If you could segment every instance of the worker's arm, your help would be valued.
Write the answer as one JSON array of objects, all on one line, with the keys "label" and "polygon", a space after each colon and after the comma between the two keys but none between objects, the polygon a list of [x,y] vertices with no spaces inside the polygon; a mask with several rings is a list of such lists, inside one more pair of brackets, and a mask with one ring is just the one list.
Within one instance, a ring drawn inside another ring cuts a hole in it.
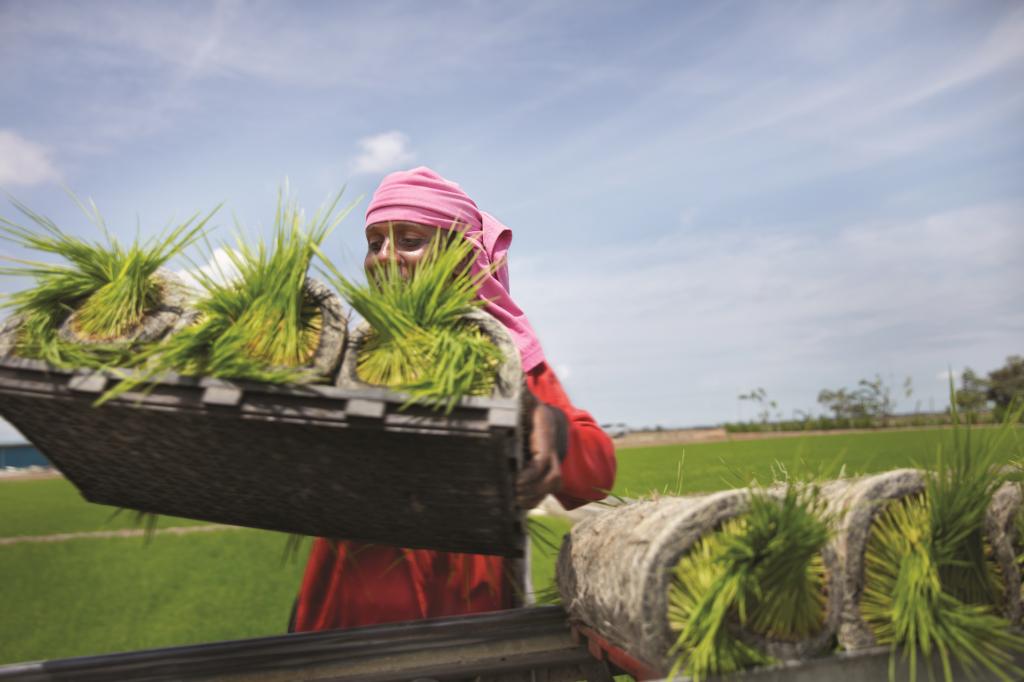
[{"label": "worker's arm", "polygon": [[541,363],[527,374],[527,387],[541,404],[534,411],[530,447],[534,457],[519,476],[518,492],[521,506],[528,508],[535,506],[547,493],[553,493],[566,509],[572,509],[588,502],[603,499],[614,484],[616,465],[613,443],[590,414],[573,406],[553,371],[546,363]]}]

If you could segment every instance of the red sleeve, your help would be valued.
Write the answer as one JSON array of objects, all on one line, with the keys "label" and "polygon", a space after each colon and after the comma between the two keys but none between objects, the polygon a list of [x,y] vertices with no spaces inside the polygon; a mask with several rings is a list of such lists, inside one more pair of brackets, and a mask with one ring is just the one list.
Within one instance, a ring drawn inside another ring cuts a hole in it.
[{"label": "red sleeve", "polygon": [[573,406],[553,371],[545,362],[527,372],[527,386],[538,400],[558,408],[565,414],[568,424],[568,445],[565,458],[561,464],[562,488],[555,496],[566,509],[572,509],[591,501],[602,500],[613,487],[616,469],[614,447],[610,438],[600,427],[590,414]]}]

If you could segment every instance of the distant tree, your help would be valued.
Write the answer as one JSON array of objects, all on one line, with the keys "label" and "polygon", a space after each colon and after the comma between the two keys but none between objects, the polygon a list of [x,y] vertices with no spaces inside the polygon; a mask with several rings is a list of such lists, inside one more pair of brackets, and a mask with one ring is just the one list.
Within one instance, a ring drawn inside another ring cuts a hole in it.
[{"label": "distant tree", "polygon": [[835,391],[828,389],[823,389],[818,393],[817,402],[827,409],[832,411],[835,419],[838,420],[842,418],[846,400],[844,387]]},{"label": "distant tree", "polygon": [[1008,357],[1004,366],[988,373],[988,381],[987,398],[996,404],[997,414],[1002,414],[1015,399],[1020,400],[1024,399],[1024,356],[1015,355]]},{"label": "distant tree", "polygon": [[811,412],[806,411],[798,409],[793,409],[793,420],[802,424],[805,425],[812,421],[814,418]]},{"label": "distant tree", "polygon": [[975,413],[983,410],[987,407],[988,399],[987,393],[989,389],[987,381],[978,375],[970,368],[965,368],[961,376],[961,387],[955,391],[955,398],[958,409],[968,413]]},{"label": "distant tree", "polygon": [[764,388],[759,387],[752,390],[747,394],[740,394],[738,397],[739,400],[746,400],[755,401],[759,403],[764,401],[766,397],[766,392]]},{"label": "distant tree", "polygon": [[832,412],[837,421],[859,419],[867,416],[864,406],[856,391],[851,392],[844,387],[835,390],[827,389],[822,389],[819,393],[817,401]]},{"label": "distant tree", "polygon": [[767,424],[771,417],[771,411],[777,408],[777,402],[773,400],[768,400],[766,391],[762,386],[754,389],[748,394],[739,394],[738,400],[746,400],[757,403],[760,409],[758,416],[762,423]]},{"label": "distant tree", "polygon": [[861,379],[858,383],[858,389],[855,393],[856,399],[861,404],[863,412],[880,423],[885,423],[892,414],[894,410],[895,403],[892,397],[892,390],[885,382],[880,374],[876,374],[874,380]]},{"label": "distant tree", "polygon": [[[895,406],[891,388],[885,381],[880,374],[876,374],[874,379],[861,379],[853,391],[844,387],[835,390],[825,389],[819,392],[818,402],[834,413],[836,420],[850,422],[872,420],[878,424],[885,424],[893,413]],[[909,376],[903,383],[903,393],[909,398],[913,392],[911,380]]]}]

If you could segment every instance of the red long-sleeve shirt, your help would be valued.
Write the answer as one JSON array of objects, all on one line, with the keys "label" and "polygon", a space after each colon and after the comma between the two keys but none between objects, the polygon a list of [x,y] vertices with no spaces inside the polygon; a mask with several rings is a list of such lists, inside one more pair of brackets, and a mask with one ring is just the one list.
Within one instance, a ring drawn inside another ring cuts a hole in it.
[{"label": "red long-sleeve shirt", "polygon": [[[431,550],[401,548],[345,541],[335,542],[316,538],[306,567],[295,612],[294,630],[305,631],[344,628],[388,622],[480,612],[512,607],[514,594],[507,559],[495,556],[448,553]],[[612,442],[588,413],[573,406],[553,371],[543,362],[527,374],[527,386],[538,399],[561,410],[567,418],[568,434],[566,454],[561,464],[562,485],[556,496],[567,510],[601,498],[613,487],[616,465]]]}]

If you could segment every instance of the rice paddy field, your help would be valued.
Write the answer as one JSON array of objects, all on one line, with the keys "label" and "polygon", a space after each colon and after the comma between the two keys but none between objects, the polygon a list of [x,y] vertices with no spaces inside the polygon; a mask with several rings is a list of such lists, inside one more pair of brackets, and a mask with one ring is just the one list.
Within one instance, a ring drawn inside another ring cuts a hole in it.
[{"label": "rice paddy field", "polygon": [[[84,502],[73,487],[62,479],[0,481],[0,664],[277,634],[284,632],[309,545],[303,545],[296,556],[286,556],[286,535],[245,529],[203,529],[204,523],[161,517],[157,528],[185,527],[197,532],[161,533],[149,538],[123,533],[137,527],[130,514],[113,515],[113,509]],[[952,445],[951,431],[938,429],[812,436],[627,449],[618,451],[619,471],[614,493],[630,497],[657,492],[683,493],[714,490],[745,484],[753,478],[766,482],[783,470],[790,475],[864,473],[933,462],[940,447],[948,452]],[[534,585],[540,592],[552,584],[555,557],[542,543],[534,544]],[[540,518],[559,537],[568,527],[563,520]],[[48,542],[28,541],[32,537],[92,533]]]}]

